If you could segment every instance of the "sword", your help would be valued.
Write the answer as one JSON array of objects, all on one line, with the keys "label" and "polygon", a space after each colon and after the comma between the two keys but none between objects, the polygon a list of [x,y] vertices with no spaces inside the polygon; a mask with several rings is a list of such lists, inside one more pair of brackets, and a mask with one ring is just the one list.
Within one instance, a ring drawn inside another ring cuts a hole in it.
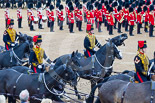
[{"label": "sword", "polygon": [[152,62],[150,67],[148,71],[148,77],[150,74],[150,72],[153,66],[154,66],[154,62]]}]

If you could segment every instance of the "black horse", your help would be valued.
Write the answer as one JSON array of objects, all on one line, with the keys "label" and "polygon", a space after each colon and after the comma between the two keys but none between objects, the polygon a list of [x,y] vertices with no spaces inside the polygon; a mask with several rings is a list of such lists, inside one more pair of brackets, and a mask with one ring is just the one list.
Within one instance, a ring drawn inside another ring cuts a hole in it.
[{"label": "black horse", "polygon": [[21,36],[19,37],[24,39],[20,41],[22,41],[24,42],[19,44],[19,45],[12,49],[8,51],[6,51],[2,53],[0,53],[0,67],[1,69],[5,67],[7,67],[5,68],[19,65],[22,65],[23,62],[25,62],[25,60],[22,60],[26,53],[29,53],[31,48],[33,47],[32,40],[33,39],[29,36]]},{"label": "black horse", "polygon": [[[122,34],[122,35],[114,37],[114,38],[108,40],[108,42],[97,51],[96,54],[91,57],[87,58],[84,57],[80,55],[80,57],[77,56],[73,61],[74,61],[75,65],[78,65],[73,69],[77,70],[80,77],[89,80],[91,80],[91,87],[94,87],[96,84],[96,82],[104,77],[106,77],[110,75],[112,71],[112,65],[114,61],[115,57],[119,59],[123,59],[122,58],[121,52],[118,50],[117,46],[121,46],[127,38],[127,34]],[[62,64],[65,63],[66,57],[70,55],[65,55],[60,57],[55,60],[56,62],[55,67],[57,67]],[[76,93],[80,99],[77,90],[75,86]],[[80,69],[79,67],[80,65]]]},{"label": "black horse", "polygon": [[[68,66],[69,61],[68,60],[67,64],[62,65],[59,67],[55,69],[52,69],[48,72],[47,72],[40,74],[32,74],[32,75],[20,73],[16,71],[11,69],[1,70],[0,73],[0,82],[1,80],[0,87],[0,93],[3,94],[9,93],[10,94],[16,97],[17,96],[18,96],[20,92],[24,89],[27,89],[30,93],[30,95],[31,99],[35,97],[36,98],[41,98],[39,99],[46,98],[50,98],[55,101],[62,102],[62,100],[57,96],[56,95],[52,89],[52,88],[56,86],[60,86],[60,84],[65,85],[63,84],[68,83],[72,85],[76,85],[76,76],[75,72],[71,69],[69,65]],[[31,103],[41,103],[38,101],[31,100]],[[39,78],[41,79],[38,79]]]}]

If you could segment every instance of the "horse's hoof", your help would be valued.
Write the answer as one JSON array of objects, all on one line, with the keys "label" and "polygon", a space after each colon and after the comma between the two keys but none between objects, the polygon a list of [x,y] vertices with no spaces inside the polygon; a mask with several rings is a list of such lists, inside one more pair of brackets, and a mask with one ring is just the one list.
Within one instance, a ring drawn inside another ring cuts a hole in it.
[{"label": "horse's hoof", "polygon": [[78,99],[81,100],[82,99],[80,95],[78,95]]}]

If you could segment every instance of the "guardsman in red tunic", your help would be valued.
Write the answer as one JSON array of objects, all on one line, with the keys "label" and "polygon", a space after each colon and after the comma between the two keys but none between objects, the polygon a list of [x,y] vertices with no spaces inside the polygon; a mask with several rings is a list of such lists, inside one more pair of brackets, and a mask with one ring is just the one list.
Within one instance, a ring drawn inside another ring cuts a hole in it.
[{"label": "guardsman in red tunic", "polygon": [[107,31],[109,31],[109,29],[108,19],[109,15],[109,10],[110,6],[108,5],[106,6],[105,15],[105,26],[107,26]]},{"label": "guardsman in red tunic", "polygon": [[115,21],[115,19],[113,13],[113,8],[111,7],[110,6],[109,11],[108,21],[109,27],[109,35],[113,35],[113,28]]},{"label": "guardsman in red tunic", "polygon": [[118,22],[118,33],[122,33],[121,30],[121,26],[124,21],[123,11],[122,10],[122,6],[118,6],[117,10],[118,10],[117,20]]},{"label": "guardsman in red tunic", "polygon": [[134,36],[133,33],[134,23],[134,19],[133,8],[131,6],[129,9],[129,15],[128,20],[129,18],[128,22],[129,20],[129,34],[130,36]]},{"label": "guardsman in red tunic", "polygon": [[97,29],[98,27],[98,23],[97,19],[98,13],[97,15],[98,11],[98,6],[99,2],[97,0],[95,3],[94,15],[95,19],[95,25]]},{"label": "guardsman in red tunic", "polygon": [[117,9],[117,4],[118,6],[117,2],[115,2],[112,4],[114,11],[113,12],[115,19],[114,29],[116,29],[117,19],[118,12]]},{"label": "guardsman in red tunic", "polygon": [[97,22],[98,32],[103,32],[101,31],[101,27],[103,20],[102,15],[103,15],[101,10],[102,8],[102,4],[98,4],[98,11],[96,15],[97,19]]},{"label": "guardsman in red tunic", "polygon": [[29,4],[29,19],[30,27],[30,31],[35,31],[33,26],[34,18],[34,14],[32,10],[33,6],[33,4]]},{"label": "guardsman in red tunic", "polygon": [[42,26],[42,22],[41,24],[43,15],[42,13],[41,2],[38,2],[37,9],[38,7],[37,14],[37,15],[39,19],[38,27],[39,29],[43,29]]},{"label": "guardsman in red tunic", "polygon": [[144,14],[143,14],[145,26],[144,27],[144,31],[147,32],[148,32],[148,27],[149,29],[148,23],[149,17],[148,10],[147,6],[144,6],[143,8]]},{"label": "guardsman in red tunic", "polygon": [[153,34],[153,28],[155,24],[155,19],[154,6],[152,4],[149,9],[150,10],[149,17],[149,22],[150,26],[149,29],[149,35],[150,37],[154,37]]},{"label": "guardsman in red tunic", "polygon": [[74,14],[73,13],[74,9],[72,5],[70,8],[69,6],[69,9],[70,13],[68,14],[69,24],[69,29],[70,33],[75,33],[73,32],[74,22]]},{"label": "guardsman in red tunic", "polygon": [[54,13],[53,9],[54,11],[54,7],[55,6],[51,5],[50,6],[49,18],[50,26],[50,32],[54,32],[53,28],[54,30],[54,20],[55,22]]},{"label": "guardsman in red tunic", "polygon": [[137,12],[137,34],[142,34],[140,31],[140,30],[142,23],[143,18],[142,17],[141,11],[142,11],[141,7],[138,7]]},{"label": "guardsman in red tunic", "polygon": [[78,7],[78,11],[77,15],[78,19],[78,30],[80,31],[84,31],[81,29],[82,25],[83,18],[82,13],[82,5],[81,3]]},{"label": "guardsman in red tunic", "polygon": [[59,11],[58,16],[60,24],[59,23],[60,29],[61,30],[63,30],[63,23],[64,19],[63,10],[64,9],[63,5],[60,5],[59,7]]},{"label": "guardsman in red tunic", "polygon": [[60,10],[59,9],[60,4],[61,3],[57,2],[56,7],[56,13],[57,21],[57,25],[60,26],[59,24],[60,24],[59,18],[59,14]]},{"label": "guardsman in red tunic", "polygon": [[65,5],[66,17],[66,24],[68,25],[69,24],[68,19],[68,14],[70,11],[69,10],[69,6],[72,6],[74,4],[69,0],[68,1],[68,2],[66,6]]},{"label": "guardsman in red tunic", "polygon": [[129,7],[129,3],[126,3],[125,6],[124,16],[125,22],[124,20],[125,24],[125,31],[128,31],[128,20],[129,10],[128,12]]},{"label": "guardsman in red tunic", "polygon": [[50,7],[50,3],[48,2],[46,5],[46,15],[48,19],[47,23],[47,27],[50,27],[49,16],[50,12],[50,8],[48,7]]},{"label": "guardsman in red tunic", "polygon": [[102,18],[104,24],[105,19],[105,4],[104,0],[101,0],[102,8],[102,15],[103,13],[102,17],[103,19]]},{"label": "guardsman in red tunic", "polygon": [[5,15],[6,27],[7,29],[8,27],[7,22],[9,18],[9,13],[10,3],[6,3]]},{"label": "guardsman in red tunic", "polygon": [[76,27],[78,27],[78,10],[79,12],[78,7],[80,4],[79,2],[76,2],[75,6],[76,5],[74,8],[74,14],[76,23]]},{"label": "guardsman in red tunic", "polygon": [[18,28],[22,28],[21,24],[22,26],[22,2],[19,2],[18,5],[17,13],[18,23]]},{"label": "guardsman in red tunic", "polygon": [[87,0],[83,0],[83,10],[84,18],[84,22],[87,22],[86,16],[87,8],[86,6]]}]

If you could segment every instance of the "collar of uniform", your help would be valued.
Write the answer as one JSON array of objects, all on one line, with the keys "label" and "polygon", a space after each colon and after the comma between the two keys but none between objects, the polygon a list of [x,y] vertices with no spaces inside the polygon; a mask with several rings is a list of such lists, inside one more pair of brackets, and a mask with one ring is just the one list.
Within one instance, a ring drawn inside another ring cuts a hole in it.
[{"label": "collar of uniform", "polygon": [[87,33],[90,35],[92,35],[92,33]]},{"label": "collar of uniform", "polygon": [[140,54],[144,54],[145,53],[139,52]]}]

